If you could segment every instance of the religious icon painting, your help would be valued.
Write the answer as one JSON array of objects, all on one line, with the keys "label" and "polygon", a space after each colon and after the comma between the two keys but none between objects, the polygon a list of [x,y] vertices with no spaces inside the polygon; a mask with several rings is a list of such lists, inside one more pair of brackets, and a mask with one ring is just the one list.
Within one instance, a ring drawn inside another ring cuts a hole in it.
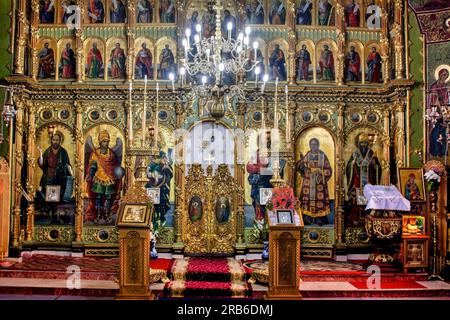
[{"label": "religious icon painting", "polygon": [[121,80],[125,78],[126,72],[126,51],[125,40],[120,38],[115,38],[108,40],[107,50],[109,62],[108,65],[108,78],[112,80]]},{"label": "religious icon painting", "polygon": [[152,23],[153,21],[154,7],[153,1],[147,0],[137,0],[136,5],[136,22],[139,23]]},{"label": "religious icon painting", "polygon": [[74,171],[73,167],[74,161],[75,148],[72,135],[68,128],[62,125],[51,125],[38,128],[36,138],[36,149],[34,155],[37,160],[37,169],[34,176],[34,184],[36,188],[36,192],[34,201],[35,207],[35,221],[36,225],[69,224],[73,224],[74,210]]},{"label": "religious icon painting", "polygon": [[323,41],[318,43],[316,52],[317,56],[317,81],[325,81],[334,82],[336,77],[335,76],[335,72],[336,46],[333,41]]},{"label": "religious icon painting", "polygon": [[90,80],[103,80],[105,75],[105,46],[103,40],[99,38],[90,38],[85,41],[85,48],[84,46],[85,54],[85,77]]},{"label": "religious icon painting", "polygon": [[[428,75],[429,91],[429,95],[426,113],[432,113],[432,107],[448,105],[450,100],[450,90],[448,90],[450,78],[450,64],[441,64],[436,67],[429,62],[429,71]],[[429,126],[428,133],[428,149],[431,156],[441,158],[445,157],[448,153],[447,146],[447,126],[445,121],[441,118],[432,126]],[[447,45],[440,50],[437,50],[429,53],[430,57],[434,55],[438,56],[448,51],[449,46]]]},{"label": "religious icon painting", "polygon": [[65,121],[69,119],[71,115],[71,113],[68,109],[64,109],[59,112],[58,116],[60,120]]},{"label": "religious icon painting", "polygon": [[351,41],[348,46],[347,52],[344,59],[344,65],[345,81],[351,81],[362,82],[362,67],[364,67],[362,60],[363,47],[361,43]]},{"label": "religious icon painting", "polygon": [[104,0],[91,0],[86,2],[87,7],[86,14],[87,23],[92,24],[103,23],[105,22],[106,10],[105,4]]},{"label": "religious icon painting", "polygon": [[295,21],[297,25],[310,25],[312,24],[314,3],[312,3],[316,1],[310,0],[297,0],[295,11]]},{"label": "religious icon painting", "polygon": [[289,209],[279,209],[277,210],[276,211],[278,224],[293,224],[294,222],[293,211]]},{"label": "religious icon painting", "polygon": [[382,58],[381,58],[379,45],[376,43],[371,43],[366,46],[366,62],[365,60],[366,66],[365,68],[366,72],[366,83],[378,83],[382,82],[384,76],[390,76],[388,75],[382,75]]},{"label": "religious icon painting", "polygon": [[346,27],[351,28],[360,27],[362,22],[362,15],[361,17],[362,9],[359,0],[346,0],[344,3],[344,11],[345,23]]},{"label": "religious icon painting", "polygon": [[122,203],[118,211],[117,225],[124,226],[135,226],[133,227],[140,226],[145,227],[150,224],[151,214],[150,207],[145,204],[139,203]]},{"label": "religious icon painting", "polygon": [[351,132],[347,138],[344,150],[344,160],[346,161],[345,170],[346,199],[345,204],[346,208],[345,225],[355,227],[361,226],[362,222],[363,212],[361,197],[366,184],[378,185],[382,184],[383,169],[381,164],[383,160],[383,146],[378,138],[381,133],[365,128],[361,128]]},{"label": "religious icon painting", "polygon": [[59,61],[58,66],[58,74],[59,80],[63,80],[74,79],[76,78],[76,57],[74,49],[75,47],[75,40],[70,38],[66,38],[62,40],[58,43],[59,52],[58,57]]},{"label": "religious icon painting", "polygon": [[398,168],[398,186],[401,192],[405,198],[412,202],[422,202],[426,201],[426,195],[425,182],[422,168]]},{"label": "religious icon painting", "polygon": [[425,217],[417,215],[403,215],[402,218],[402,236],[420,235],[424,235],[425,233]]},{"label": "religious icon painting", "polygon": [[47,185],[46,188],[46,202],[59,202],[60,200],[60,194],[61,186],[59,185]]},{"label": "religious icon painting", "polygon": [[43,24],[53,24],[55,21],[55,15],[56,11],[55,6],[55,0],[40,0],[39,3],[39,22]]},{"label": "religious icon painting", "polygon": [[[73,19],[76,19],[81,18],[78,12],[76,12],[77,8],[76,6],[77,4],[76,0],[62,0],[60,6],[59,11],[60,9],[60,23],[65,24],[72,22],[77,22]],[[77,15],[79,16],[74,16]]]},{"label": "religious icon painting", "polygon": [[318,0],[317,5],[317,13],[318,25],[321,26],[334,26],[335,24],[335,8],[334,1],[332,0]]},{"label": "religious icon painting", "polygon": [[159,13],[160,23],[175,23],[176,15],[176,5],[174,0],[161,0],[159,8]]},{"label": "religious icon painting", "polygon": [[245,23],[248,24],[264,24],[265,18],[265,14],[264,1],[262,0],[247,0],[246,3],[245,11],[246,17]]},{"label": "religious icon painting", "polygon": [[144,222],[145,214],[147,207],[146,205],[134,206],[130,205],[126,205],[124,209],[124,210],[123,222],[136,222],[140,223]]},{"label": "religious icon painting", "polygon": [[86,134],[84,171],[85,183],[85,193],[87,196],[85,199],[85,215],[84,219],[86,224],[114,225],[116,221],[125,170],[122,166],[123,150],[123,134],[116,128],[110,125],[97,125],[88,130]]},{"label": "religious icon painting", "polygon": [[287,79],[288,61],[285,54],[288,52],[287,48],[289,47],[284,39],[277,39],[273,41],[268,45],[269,61],[269,79],[274,81],[278,78],[279,81],[286,81]]},{"label": "religious icon painting", "polygon": [[296,193],[299,197],[301,212],[306,225],[318,225],[318,226],[334,224],[334,201],[335,197],[334,193],[335,185],[335,147],[334,140],[330,133],[324,128],[317,127],[308,129],[300,134],[296,142],[296,163],[295,167],[296,173],[295,185]]},{"label": "religious icon painting", "polygon": [[228,198],[223,196],[221,196],[216,200],[215,207],[215,212],[216,218],[218,223],[224,223],[228,221],[230,217],[231,213],[230,202]]},{"label": "religious icon painting", "polygon": [[312,113],[308,111],[304,111],[302,114],[302,120],[306,123],[308,123],[312,121],[313,117]]},{"label": "religious icon painting", "polygon": [[109,7],[109,11],[110,23],[125,23],[126,21],[126,10],[127,12],[126,5],[126,1],[124,0],[110,0]]},{"label": "religious icon painting", "polygon": [[176,78],[177,68],[175,59],[176,47],[175,43],[170,39],[160,39],[156,44],[158,67],[157,73],[158,79],[170,80],[171,74],[173,75],[174,79]]},{"label": "religious icon painting", "polygon": [[147,195],[148,195],[154,205],[156,204],[160,204],[160,188],[146,188]]},{"label": "religious icon painting", "polygon": [[312,81],[314,78],[314,65],[315,61],[314,52],[314,44],[310,41],[306,40],[301,42],[298,44],[295,58],[296,82],[307,81]]},{"label": "religious icon painting", "polygon": [[55,79],[56,71],[56,56],[55,52],[56,48],[56,43],[54,39],[42,39],[38,45],[38,79],[40,80],[51,79]]},{"label": "religious icon painting", "polygon": [[267,205],[270,200],[271,200],[272,196],[272,188],[260,188],[260,204],[263,205]]},{"label": "religious icon painting", "polygon": [[49,109],[45,109],[41,112],[40,116],[43,120],[48,121],[52,119],[53,117],[53,112]]},{"label": "religious icon painting", "polygon": [[141,38],[136,39],[135,44],[135,51],[136,55],[135,60],[135,70],[134,75],[135,79],[143,80],[146,76],[148,80],[155,78],[154,77],[154,68],[153,66],[154,62],[153,45],[150,39],[141,37]]},{"label": "religious icon painting", "polygon": [[195,222],[201,220],[203,215],[203,204],[201,198],[198,196],[193,196],[189,202],[188,211],[189,217],[191,222]]},{"label": "religious icon painting", "polygon": [[286,14],[287,12],[285,4],[285,0],[270,0],[269,5],[269,23],[272,25],[284,25],[286,21]]}]

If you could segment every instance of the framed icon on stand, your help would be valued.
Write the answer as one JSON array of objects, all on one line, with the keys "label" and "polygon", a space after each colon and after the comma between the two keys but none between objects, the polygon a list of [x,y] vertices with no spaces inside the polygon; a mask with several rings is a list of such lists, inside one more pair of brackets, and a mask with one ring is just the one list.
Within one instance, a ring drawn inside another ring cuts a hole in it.
[{"label": "framed icon on stand", "polygon": [[160,188],[147,188],[146,190],[147,194],[151,200],[154,205],[156,204],[160,204]]},{"label": "framed icon on stand", "polygon": [[294,224],[295,222],[294,223],[293,211],[290,209],[280,209],[276,210],[277,219],[277,223],[280,224]]}]

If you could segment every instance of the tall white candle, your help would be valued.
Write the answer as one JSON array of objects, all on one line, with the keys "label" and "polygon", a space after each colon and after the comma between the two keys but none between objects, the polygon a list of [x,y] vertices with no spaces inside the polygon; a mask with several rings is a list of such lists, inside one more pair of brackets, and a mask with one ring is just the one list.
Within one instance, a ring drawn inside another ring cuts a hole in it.
[{"label": "tall white candle", "polygon": [[289,109],[288,104],[289,106],[288,97],[288,87],[286,84],[285,88],[286,102],[286,117],[285,115],[286,123],[286,141],[288,145],[290,145],[289,140],[290,142],[290,131],[289,114]]},{"label": "tall white candle", "polygon": [[129,137],[130,141],[133,141],[133,126],[132,121],[133,117],[132,112],[132,83],[130,80],[129,87],[129,130],[128,128],[129,133]]},{"label": "tall white candle", "polygon": [[156,86],[156,112],[155,117],[156,115],[155,124],[155,147],[158,148],[158,143],[159,125],[159,83],[157,83]]},{"label": "tall white candle", "polygon": [[278,129],[278,120],[277,105],[278,99],[278,78],[277,76],[275,83],[275,99],[274,116],[274,128],[277,129]]},{"label": "tall white candle", "polygon": [[147,89],[147,75],[145,75],[144,82],[144,102],[143,106],[142,123],[142,146],[144,149],[145,145],[146,125],[146,107]]}]

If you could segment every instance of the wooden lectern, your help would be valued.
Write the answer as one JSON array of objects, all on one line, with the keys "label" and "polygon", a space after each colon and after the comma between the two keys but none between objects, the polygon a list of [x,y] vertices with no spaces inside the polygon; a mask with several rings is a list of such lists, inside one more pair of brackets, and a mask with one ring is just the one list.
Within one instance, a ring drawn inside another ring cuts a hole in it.
[{"label": "wooden lectern", "polygon": [[[304,226],[303,221],[301,216],[291,211],[291,219],[286,219],[289,215],[287,211],[282,209],[283,213],[278,212],[269,214],[269,288],[265,299],[292,300],[300,300],[302,297],[299,291],[300,277],[300,256],[301,230]],[[299,219],[295,219],[296,214]]]},{"label": "wooden lectern", "polygon": [[126,300],[149,300],[153,297],[149,287],[150,285],[150,264],[149,266],[150,254],[151,226],[153,206],[146,193],[145,189],[138,185],[134,185],[123,198],[120,207],[117,221],[117,225],[119,232],[119,243],[120,273],[119,280],[120,290],[115,299]]}]

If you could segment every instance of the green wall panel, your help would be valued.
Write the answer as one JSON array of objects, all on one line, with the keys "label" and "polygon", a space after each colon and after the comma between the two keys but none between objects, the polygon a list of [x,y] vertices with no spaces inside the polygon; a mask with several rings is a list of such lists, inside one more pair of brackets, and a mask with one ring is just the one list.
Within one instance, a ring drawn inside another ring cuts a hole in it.
[{"label": "green wall panel", "polygon": [[[424,144],[424,138],[423,105],[424,93],[423,89],[424,84],[423,67],[423,43],[421,39],[422,35],[416,18],[413,12],[410,12],[409,17],[410,25],[411,27],[409,31],[410,47],[409,46],[411,60],[410,65],[410,71],[412,80],[416,81],[411,93],[410,134],[410,152],[411,166],[416,167],[420,167],[422,164],[418,156],[414,151],[417,149],[422,149]],[[426,150],[423,151],[425,155]]]},{"label": "green wall panel", "polygon": [[74,30],[72,30],[66,27],[55,28],[43,27],[39,27],[39,35],[41,38],[44,37],[48,37],[53,38],[58,40],[64,37],[67,37],[74,36]]},{"label": "green wall panel", "polygon": [[167,37],[172,38],[175,40],[177,36],[177,32],[176,27],[137,27],[136,26],[135,31],[136,38],[139,37],[146,37],[151,38],[157,40],[163,37]]},{"label": "green wall panel", "polygon": [[[11,27],[11,20],[8,14],[11,9],[11,1],[7,0],[1,0],[0,3],[0,69],[0,79],[4,78],[10,74],[11,60],[11,56],[8,51],[8,49],[10,46],[10,35],[8,31]],[[6,140],[8,140],[7,133],[8,131],[5,125],[3,135],[4,133],[5,140],[0,146],[0,156],[4,157],[8,157],[8,145]],[[4,92],[3,88],[0,92],[0,114],[3,110]]]}]

